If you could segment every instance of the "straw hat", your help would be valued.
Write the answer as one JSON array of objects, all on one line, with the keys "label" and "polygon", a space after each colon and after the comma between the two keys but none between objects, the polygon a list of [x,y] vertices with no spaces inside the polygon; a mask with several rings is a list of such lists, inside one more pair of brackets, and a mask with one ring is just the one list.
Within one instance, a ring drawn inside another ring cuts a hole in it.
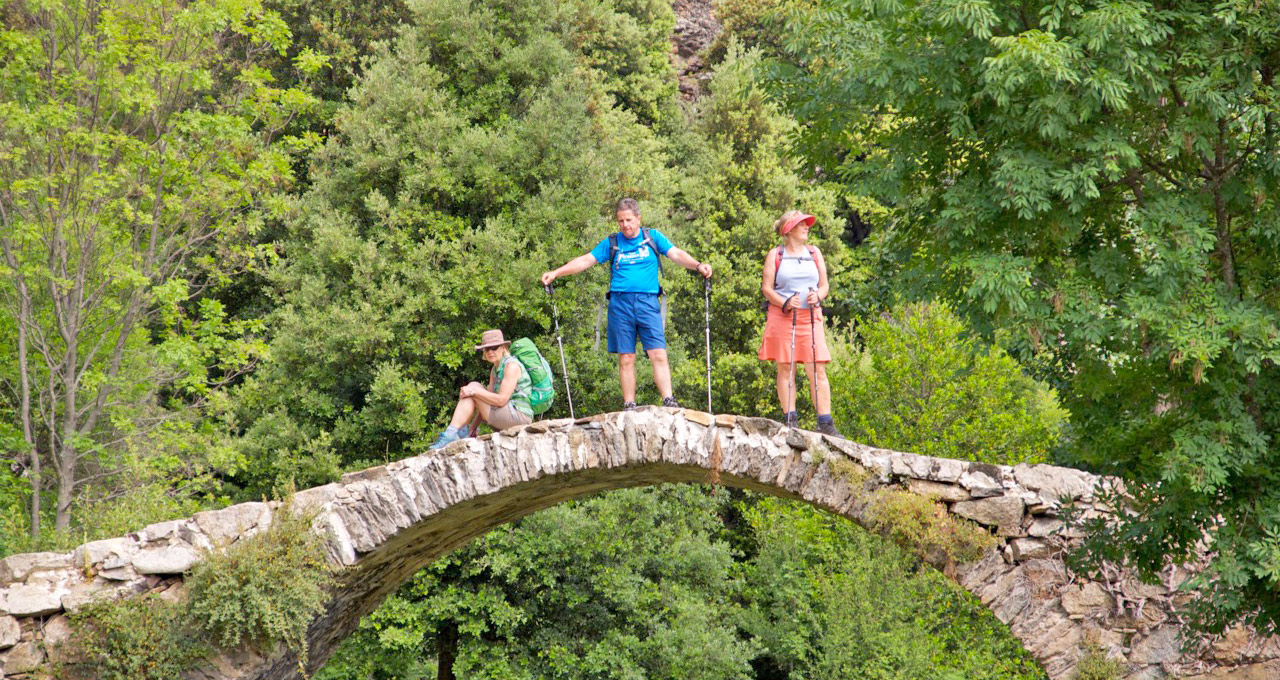
[{"label": "straw hat", "polygon": [[480,345],[475,346],[476,351],[498,346],[510,345],[512,342],[504,340],[503,332],[498,329],[491,329],[483,332]]}]

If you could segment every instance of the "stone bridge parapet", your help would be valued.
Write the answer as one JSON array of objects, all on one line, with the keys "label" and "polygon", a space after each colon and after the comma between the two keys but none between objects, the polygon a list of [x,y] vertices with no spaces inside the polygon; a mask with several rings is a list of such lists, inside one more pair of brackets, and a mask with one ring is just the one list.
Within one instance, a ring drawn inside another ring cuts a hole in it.
[{"label": "stone bridge parapet", "polygon": [[[1053,680],[1070,680],[1089,646],[1125,664],[1128,680],[1274,680],[1280,677],[1280,641],[1237,628],[1221,639],[1184,653],[1178,589],[1191,573],[1171,566],[1160,584],[1143,584],[1118,568],[1093,579],[1070,572],[1063,557],[1082,535],[1060,515],[1064,503],[1072,503],[1085,518],[1109,511],[1096,498],[1111,481],[1075,470],[1044,465],[997,466],[895,452],[785,427],[771,420],[722,415],[687,410],[651,408],[631,412],[534,423],[345,476],[340,482],[298,492],[292,507],[317,513],[315,523],[341,576],[330,603],[309,629],[309,667],[313,671],[384,597],[426,564],[488,530],[554,504],[598,491],[668,482],[703,483],[712,471],[712,431],[722,443],[718,475],[722,484],[805,501],[868,527],[867,495],[878,489],[899,488],[936,499],[949,513],[988,528],[997,545],[977,560],[946,569],[956,582],[980,598],[1040,662]],[[245,503],[151,526],[126,536],[87,543],[69,552],[13,555],[0,561],[0,678],[45,678],[51,673],[48,655],[71,635],[66,616],[98,598],[135,596],[149,591],[179,597],[183,573],[210,550],[221,550],[269,526],[279,503]],[[232,649],[211,661],[188,678],[273,680],[299,677],[296,659]]]}]

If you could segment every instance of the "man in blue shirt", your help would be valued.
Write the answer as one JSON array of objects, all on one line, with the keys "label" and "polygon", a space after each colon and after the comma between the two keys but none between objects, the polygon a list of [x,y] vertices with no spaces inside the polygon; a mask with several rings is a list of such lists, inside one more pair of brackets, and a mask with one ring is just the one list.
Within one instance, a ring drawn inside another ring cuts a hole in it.
[{"label": "man in blue shirt", "polygon": [[619,375],[625,410],[635,409],[635,347],[638,338],[652,364],[654,382],[663,399],[663,406],[679,407],[673,395],[660,302],[659,255],[664,255],[677,264],[711,278],[711,265],[696,260],[686,252],[675,247],[660,231],[642,228],[638,204],[634,199],[624,198],[616,205],[615,214],[620,233],[603,239],[591,251],[541,275],[543,285],[550,285],[556,278],[580,273],[600,262],[611,263],[608,324],[608,351],[618,354]]}]

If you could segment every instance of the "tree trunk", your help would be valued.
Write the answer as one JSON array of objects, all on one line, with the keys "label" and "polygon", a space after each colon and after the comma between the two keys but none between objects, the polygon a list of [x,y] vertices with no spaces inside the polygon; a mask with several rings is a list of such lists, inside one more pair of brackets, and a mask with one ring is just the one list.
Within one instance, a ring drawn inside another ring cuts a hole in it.
[{"label": "tree trunk", "polygon": [[[38,540],[41,530],[41,506],[42,468],[39,448],[36,444],[31,408],[31,380],[28,345],[29,328],[34,327],[30,291],[21,269],[12,242],[8,238],[0,240],[6,263],[14,272],[14,286],[17,296],[16,324],[17,328],[17,357],[20,394],[19,399],[19,416],[23,430],[23,438],[29,449],[28,476],[32,489],[30,501],[30,537]],[[0,224],[9,225],[8,213],[0,205]]]},{"label": "tree trunk", "polygon": [[437,634],[437,680],[455,680],[453,668],[457,654],[459,639],[459,633],[457,623],[450,619],[442,625]]}]

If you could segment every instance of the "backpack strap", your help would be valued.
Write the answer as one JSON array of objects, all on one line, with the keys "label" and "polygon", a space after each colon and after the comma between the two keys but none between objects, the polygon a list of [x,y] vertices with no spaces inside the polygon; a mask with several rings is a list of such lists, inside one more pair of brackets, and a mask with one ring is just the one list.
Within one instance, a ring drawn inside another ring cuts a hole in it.
[{"label": "backpack strap", "polygon": [[609,236],[609,276],[610,288],[613,275],[615,261],[619,251],[618,242],[618,234],[615,232]]},{"label": "backpack strap", "polygon": [[[776,248],[775,273],[775,290],[779,287],[776,280],[777,271],[781,265],[783,257],[784,246],[781,245]],[[814,261],[816,266],[817,255],[818,251],[816,246],[806,244],[806,248]]]},{"label": "backpack strap", "polygon": [[[664,325],[666,316],[665,309],[665,292],[661,284],[661,278],[663,274],[662,256],[648,228],[642,226],[642,247],[646,245],[652,249],[655,255],[659,271],[659,294],[663,296],[662,302]],[[616,259],[619,251],[618,240],[618,232],[609,235],[609,280],[611,284]]]}]

